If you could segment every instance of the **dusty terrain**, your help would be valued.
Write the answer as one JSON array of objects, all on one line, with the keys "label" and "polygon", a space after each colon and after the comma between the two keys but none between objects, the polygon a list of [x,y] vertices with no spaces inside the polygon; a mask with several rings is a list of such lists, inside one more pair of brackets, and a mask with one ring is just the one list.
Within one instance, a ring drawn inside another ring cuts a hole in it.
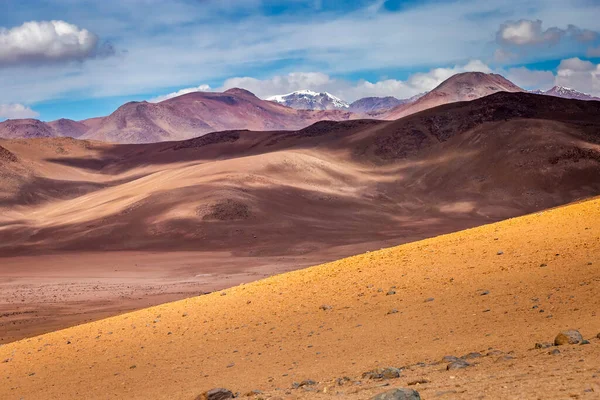
[{"label": "dusty terrain", "polygon": [[136,308],[211,291],[275,273],[484,224],[600,194],[600,120],[600,104],[524,94],[502,93],[471,102],[447,105],[393,122],[371,121],[322,122],[300,131],[284,132],[227,131],[187,141],[140,145],[115,145],[68,138],[0,141],[0,276],[2,280],[0,335],[4,342]]},{"label": "dusty terrain", "polygon": [[[225,387],[243,394],[252,390],[264,391],[255,398],[367,398],[386,389],[421,381],[417,388],[424,399],[437,398],[467,399],[478,398],[536,399],[597,398],[600,387],[600,338],[599,298],[600,282],[600,200],[595,199],[485,226],[357,256],[204,295],[127,314],[0,346],[1,399],[35,398],[40,399],[111,398],[192,399],[212,387]],[[536,343],[552,342],[558,331],[577,328],[591,344],[534,349]],[[400,378],[373,382],[361,374],[376,367],[404,367]],[[440,362],[445,355],[460,356],[479,351],[483,357],[468,358],[469,368],[446,371],[447,362]],[[311,379],[318,384],[291,390],[293,383]],[[351,379],[339,386],[335,380],[346,376]]]}]

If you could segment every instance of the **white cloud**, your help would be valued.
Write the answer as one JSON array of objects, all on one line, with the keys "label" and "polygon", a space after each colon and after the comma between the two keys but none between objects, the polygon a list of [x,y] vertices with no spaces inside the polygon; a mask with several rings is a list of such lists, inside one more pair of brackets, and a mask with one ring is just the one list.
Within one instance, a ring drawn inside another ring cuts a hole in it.
[{"label": "white cloud", "polygon": [[577,41],[582,43],[595,41],[598,37],[598,33],[589,29],[583,29],[571,24],[567,26],[567,30],[556,27],[551,27],[545,30],[542,27],[542,20],[531,20],[523,19],[518,21],[507,21],[501,25],[496,35],[497,42],[503,45],[525,46],[543,44],[554,45],[559,43],[563,37],[569,37]]},{"label": "white cloud", "polygon": [[196,87],[185,88],[175,92],[169,93],[165,95],[158,96],[147,101],[152,103],[156,103],[186,94],[196,92],[206,92],[211,90],[209,85],[204,84]]},{"label": "white cloud", "polygon": [[96,50],[98,43],[98,38],[94,33],[63,21],[32,21],[11,29],[0,28],[0,65],[16,65],[26,63],[53,62],[71,60],[81,60],[92,55]]},{"label": "white cloud", "polygon": [[[469,0],[414,2],[397,12],[387,12],[381,0],[363,2],[364,8],[354,12],[343,6],[333,10],[329,6],[319,13],[265,15],[263,0],[239,0],[234,3],[215,0],[190,1],[126,0],[120,2],[88,0],[57,0],[52,2],[53,15],[87,29],[101,37],[110,38],[118,47],[128,49],[127,54],[84,63],[53,63],[42,68],[4,67],[0,79],[0,102],[18,102],[26,104],[66,97],[72,99],[138,95],[146,93],[168,93],[164,88],[185,87],[202,82],[221,82],[229,77],[252,76],[258,70],[262,76],[282,75],[290,71],[320,71],[330,76],[357,75],[366,70],[371,76],[379,71],[422,70],[471,58],[485,60],[497,48],[490,42],[508,15],[531,20],[541,19],[548,26],[564,26],[566,21],[591,30],[600,31],[600,5],[595,1],[567,0],[493,0],[485,1]],[[14,0],[12,9],[2,21],[22,21],[23,16],[36,20],[48,18],[48,7],[31,7],[29,2]],[[522,64],[573,56],[573,47],[555,46],[550,50],[519,53]],[[139,9],[152,9],[153,13],[142,13]],[[370,79],[374,86],[381,79]]]},{"label": "white cloud", "polygon": [[0,104],[0,118],[5,119],[35,118],[40,114],[30,108],[21,104],[13,103],[11,104]]},{"label": "white cloud", "polygon": [[562,86],[568,87],[597,96],[600,96],[600,64],[596,65],[589,61],[585,61],[578,58],[571,58],[560,61],[556,77],[556,84]]},{"label": "white cloud", "polygon": [[507,71],[506,78],[521,87],[531,89],[539,89],[546,90],[554,86],[555,78],[553,72],[540,70],[531,70],[524,67],[517,68],[512,68]]},{"label": "white cloud", "polygon": [[542,28],[542,20],[534,20],[536,21],[522,19],[518,21],[508,21],[501,25],[497,35],[498,42],[502,44],[515,45],[519,46],[546,43],[551,44],[555,44],[559,42],[565,31],[555,27],[551,27],[544,31]]}]

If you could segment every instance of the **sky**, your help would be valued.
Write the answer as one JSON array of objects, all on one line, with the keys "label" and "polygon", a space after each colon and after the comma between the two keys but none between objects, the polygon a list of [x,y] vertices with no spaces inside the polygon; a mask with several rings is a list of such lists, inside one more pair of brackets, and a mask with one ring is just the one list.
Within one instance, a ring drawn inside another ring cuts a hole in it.
[{"label": "sky", "polygon": [[600,0],[424,0],[169,0],[0,0],[0,120],[11,118],[36,118],[46,121],[62,118],[82,119],[109,114],[127,101],[157,101],[192,91],[220,91],[235,87],[247,88],[261,98],[302,89],[329,92],[347,101],[369,96],[391,96],[405,98],[430,90],[455,73],[467,71],[498,72],[526,89],[548,89],[557,84],[600,96]]}]

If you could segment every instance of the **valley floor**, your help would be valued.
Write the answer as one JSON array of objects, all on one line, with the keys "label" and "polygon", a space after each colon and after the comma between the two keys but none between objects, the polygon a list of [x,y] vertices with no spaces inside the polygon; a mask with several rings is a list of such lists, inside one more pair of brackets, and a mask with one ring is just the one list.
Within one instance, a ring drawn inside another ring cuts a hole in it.
[{"label": "valley floor", "polygon": [[[254,398],[336,398],[367,399],[380,392],[420,380],[429,382],[415,386],[424,398],[541,399],[596,398],[600,389],[600,341],[596,336],[600,331],[600,199],[596,199],[485,226],[361,255],[240,285],[230,289],[154,307],[0,346],[0,399],[69,399],[74,398],[193,399],[210,388],[225,387],[242,394],[255,390],[263,391]],[[591,344],[534,349],[536,343],[552,342],[558,332],[567,329],[578,329]],[[387,366],[403,368],[401,378],[375,382],[361,376],[365,371]],[[445,355],[461,356],[478,351],[482,356],[466,360],[472,365],[464,369],[446,371],[447,362],[439,363]],[[293,383],[313,379],[317,384],[293,390]],[[338,386],[336,379],[348,376],[350,381]]]}]

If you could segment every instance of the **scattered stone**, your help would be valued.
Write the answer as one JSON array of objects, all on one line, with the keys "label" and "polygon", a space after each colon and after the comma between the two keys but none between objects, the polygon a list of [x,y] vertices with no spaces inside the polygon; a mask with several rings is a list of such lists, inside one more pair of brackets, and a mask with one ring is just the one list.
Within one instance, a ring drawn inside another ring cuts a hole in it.
[{"label": "scattered stone", "polygon": [[392,367],[388,367],[384,368],[380,368],[370,371],[368,371],[362,374],[362,378],[375,379],[392,379],[399,378],[401,374],[401,369]]},{"label": "scattered stone", "polygon": [[502,255],[505,253],[503,251],[499,251],[498,250],[497,255]]},{"label": "scattered stone", "polygon": [[377,395],[371,398],[371,400],[422,400],[418,392],[412,389],[398,388],[399,389],[394,389]]},{"label": "scattered stone", "polygon": [[556,346],[572,344],[578,344],[582,342],[583,338],[579,331],[575,330],[566,330],[568,331],[563,331],[558,334],[553,342]]},{"label": "scattered stone", "polygon": [[535,349],[543,349],[552,347],[553,345],[552,343],[542,342],[540,343],[536,343],[535,345]]},{"label": "scattered stone", "polygon": [[351,382],[351,378],[350,378],[346,376],[345,377],[337,378],[336,381],[335,381],[338,386],[342,386],[347,383],[350,382]]},{"label": "scattered stone", "polygon": [[473,359],[482,357],[482,354],[478,352],[471,352],[461,357],[461,359],[465,360],[466,359]]},{"label": "scattered stone", "polygon": [[259,390],[253,390],[251,391],[246,393],[246,397],[249,397],[262,394],[263,392]]},{"label": "scattered stone", "polygon": [[388,310],[387,315],[394,314],[398,313],[398,310],[397,309],[393,309],[389,311]]},{"label": "scattered stone", "polygon": [[425,384],[432,382],[430,380],[423,378],[408,382],[408,386],[411,386]]},{"label": "scattered stone", "polygon": [[424,301],[427,302],[431,302],[435,300],[434,298],[428,298]]},{"label": "scattered stone", "polygon": [[136,365],[132,365],[128,368],[133,369],[137,368],[136,367]]},{"label": "scattered stone", "polygon": [[[317,384],[318,383],[313,380],[309,379],[303,381],[298,384],[297,383],[297,388],[299,388],[307,386],[313,386]],[[296,386],[296,383],[295,384]]]},{"label": "scattered stone", "polygon": [[550,355],[558,355],[562,352],[559,351],[561,350],[555,349],[552,350],[547,353]]},{"label": "scattered stone", "polygon": [[396,293],[396,291],[391,289],[385,294],[388,296],[397,294]]},{"label": "scattered stone", "polygon": [[234,398],[234,394],[230,391],[226,389],[222,388],[216,388],[211,390],[210,390],[201,395],[196,398],[196,400],[226,400]]},{"label": "scattered stone", "polygon": [[329,305],[324,304],[319,307],[320,309],[325,311],[333,309],[333,307]]},{"label": "scattered stone", "polygon": [[484,290],[480,292],[480,295],[483,296],[488,295],[490,293],[489,290]]},{"label": "scattered stone", "polygon": [[471,364],[463,360],[459,359],[458,361],[455,361],[448,364],[446,368],[448,370],[453,370],[466,368],[470,366],[471,366]]},{"label": "scattered stone", "polygon": [[491,350],[486,353],[486,356],[498,356],[504,354],[504,352],[500,350],[494,349],[496,350]]}]

